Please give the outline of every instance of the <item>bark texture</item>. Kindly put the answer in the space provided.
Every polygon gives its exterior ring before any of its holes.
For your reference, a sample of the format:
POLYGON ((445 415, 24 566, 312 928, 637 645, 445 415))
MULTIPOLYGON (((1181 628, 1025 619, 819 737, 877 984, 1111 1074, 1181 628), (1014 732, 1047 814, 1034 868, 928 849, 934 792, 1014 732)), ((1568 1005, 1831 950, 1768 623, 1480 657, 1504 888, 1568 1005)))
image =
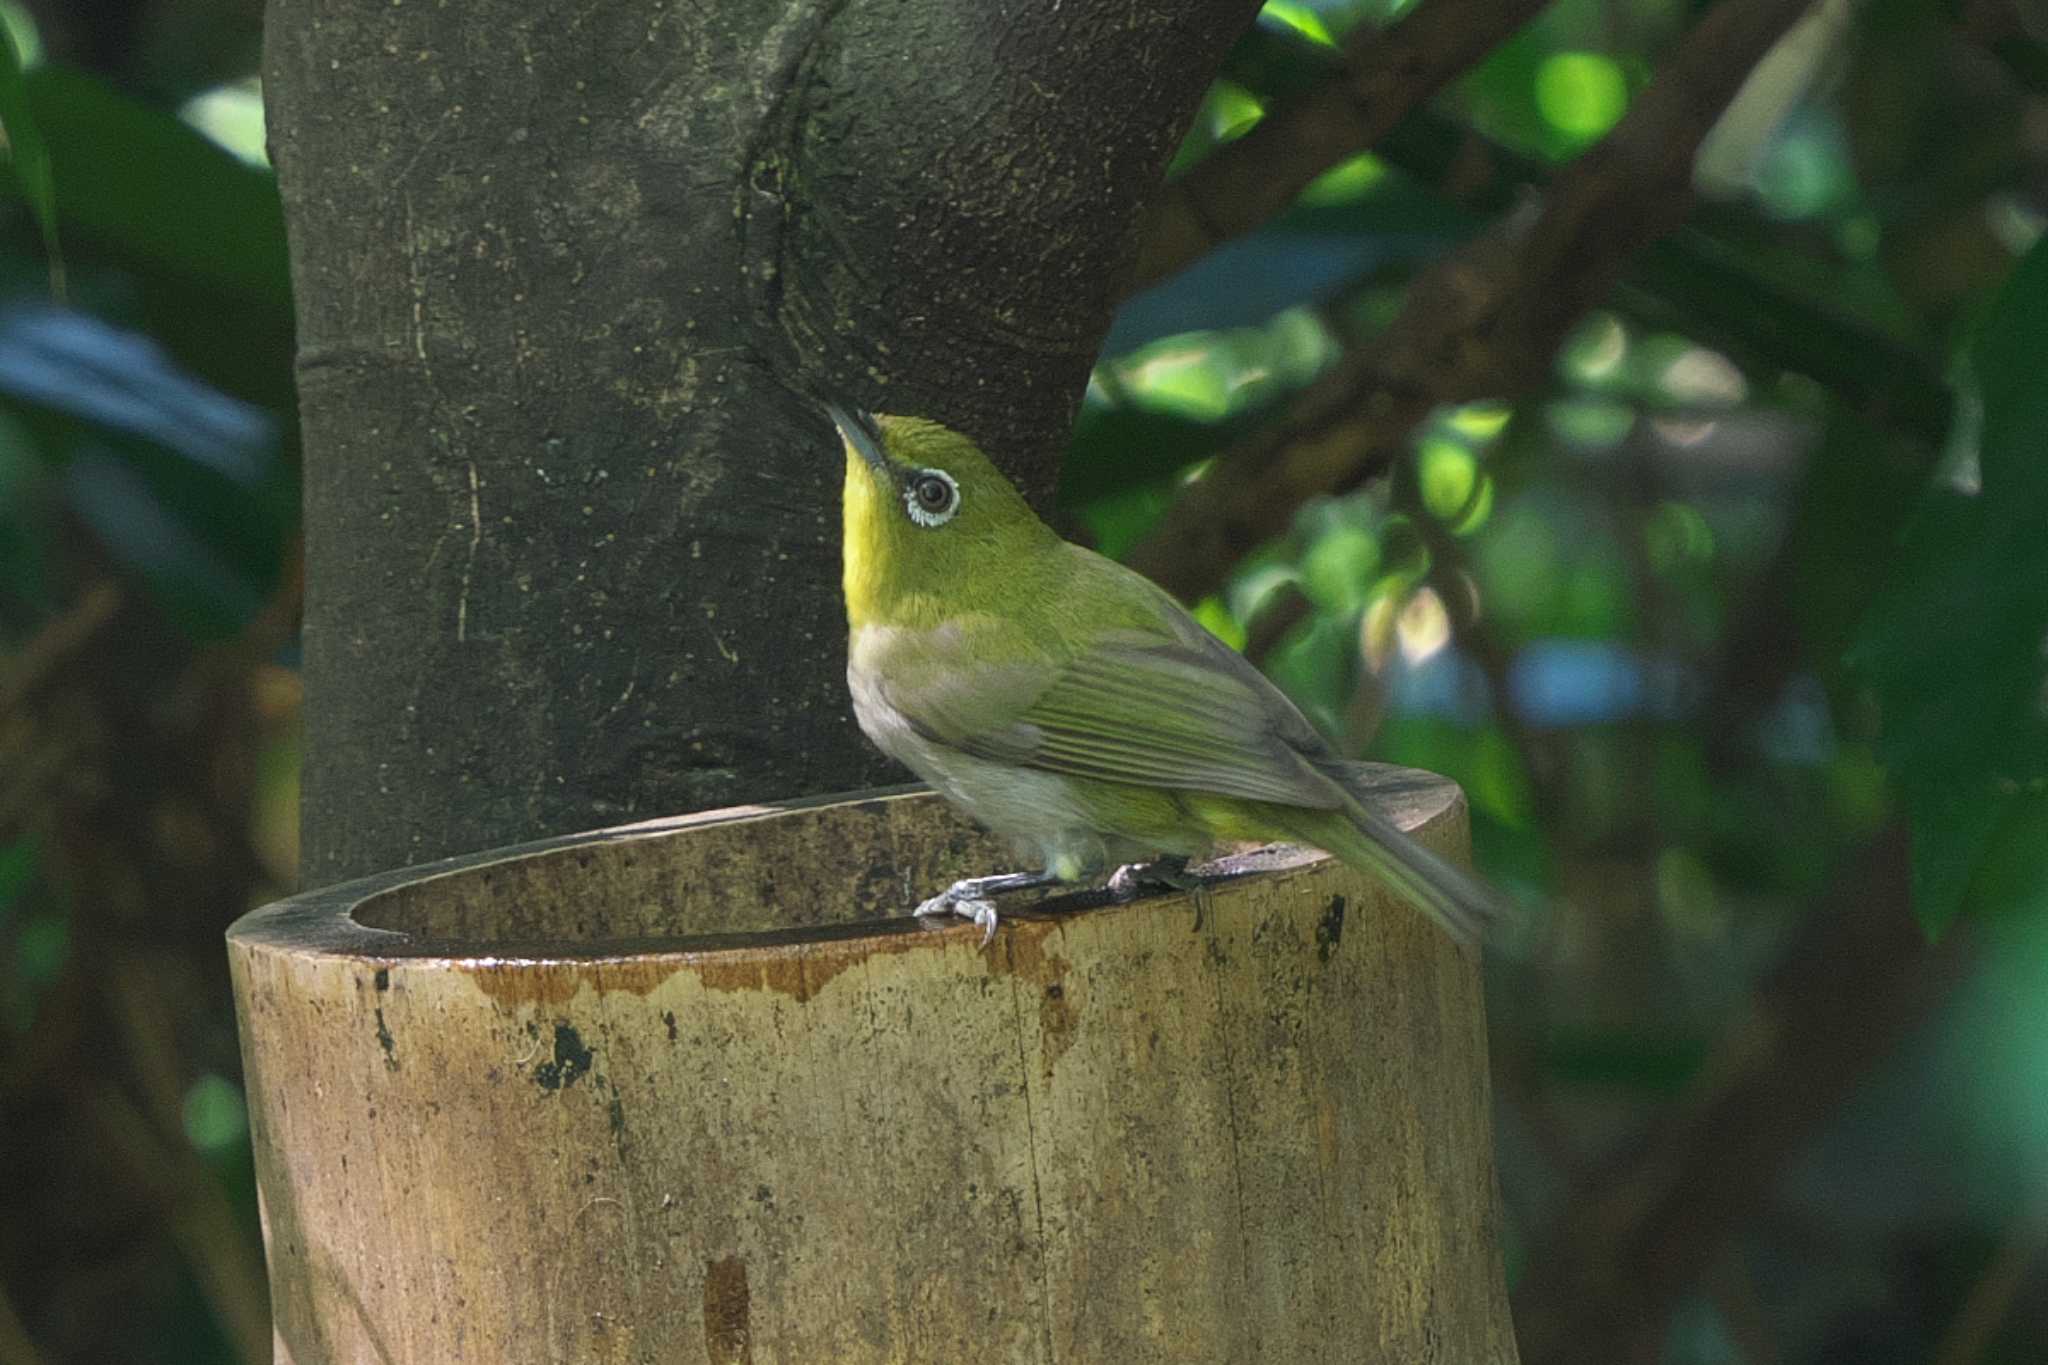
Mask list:
MULTIPOLYGON (((1478 962, 1373 881, 1301 851, 1269 850, 1198 891, 1046 918, 1014 910, 986 952, 971 925, 936 933, 873 918, 998 855, 936 798, 918 794, 736 812, 470 858, 310 894, 248 917, 230 939, 282 1363, 454 1361, 1211 1362, 1514 1364, 1501 1269, 1478 962), (713 931, 693 938, 650 938, 678 921, 713 931)), ((1465 855, 1465 804, 1443 779, 1383 768, 1375 780, 1388 816, 1448 856, 1465 855)))
POLYGON ((1131 258, 1164 161, 1226 46, 1257 8, 1247 0, 1099 7, 733 1, 567 5, 271 0, 265 68, 271 138, 291 236, 306 458, 306 542, 304 874, 309 884, 631 817, 861 785, 883 770, 847 715, 837 583, 837 446, 791 386, 829 389, 879 409, 930 414, 971 432, 1040 495, 1131 258))

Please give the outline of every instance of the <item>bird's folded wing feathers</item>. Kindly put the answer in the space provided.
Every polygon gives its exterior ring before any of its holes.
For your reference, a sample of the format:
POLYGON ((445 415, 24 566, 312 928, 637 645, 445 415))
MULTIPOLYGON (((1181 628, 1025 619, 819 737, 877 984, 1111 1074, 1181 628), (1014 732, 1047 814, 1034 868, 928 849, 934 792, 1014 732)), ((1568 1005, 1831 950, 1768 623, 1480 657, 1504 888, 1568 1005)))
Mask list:
POLYGON ((1199 791, 1325 809, 1342 804, 1342 795, 1309 758, 1325 746, 1296 710, 1241 658, 1219 642, 1117 633, 1097 642, 1051 674, 1040 692, 1002 723, 943 739, 977 757, 1074 776, 1199 791))

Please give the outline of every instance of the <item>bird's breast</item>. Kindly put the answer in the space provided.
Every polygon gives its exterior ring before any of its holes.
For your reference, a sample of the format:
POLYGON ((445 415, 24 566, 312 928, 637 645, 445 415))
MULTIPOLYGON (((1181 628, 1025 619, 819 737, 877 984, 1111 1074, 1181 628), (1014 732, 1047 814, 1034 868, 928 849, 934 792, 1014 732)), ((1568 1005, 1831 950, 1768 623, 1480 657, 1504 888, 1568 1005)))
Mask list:
POLYGON ((929 737, 891 701, 885 682, 890 676, 892 638, 900 645, 901 637, 886 628, 870 627, 854 631, 849 653, 848 682, 858 724, 871 741, 988 829, 1012 840, 1042 862, 1091 866, 1100 861, 1100 840, 1091 833, 1084 801, 1070 778, 1057 774, 979 758, 929 737))

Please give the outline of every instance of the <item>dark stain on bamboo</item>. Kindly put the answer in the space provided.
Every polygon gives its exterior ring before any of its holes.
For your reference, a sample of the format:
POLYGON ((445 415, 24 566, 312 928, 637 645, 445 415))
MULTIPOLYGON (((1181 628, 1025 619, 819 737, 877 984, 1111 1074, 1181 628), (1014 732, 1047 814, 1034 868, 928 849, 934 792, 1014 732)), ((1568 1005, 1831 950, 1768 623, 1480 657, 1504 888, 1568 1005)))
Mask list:
POLYGON ((1341 895, 1333 895, 1318 923, 1315 932, 1316 953, 1320 963, 1327 966, 1341 939, 1346 912, 1346 899, 1341 895))
POLYGON ((558 1021, 555 1026, 553 1059, 534 1067, 534 1081, 541 1089, 551 1092, 572 1086, 590 1070, 594 1053, 582 1040, 577 1030, 566 1021, 558 1021))
POLYGON ((746 1262, 737 1255, 706 1262, 704 1284, 704 1319, 707 1354, 714 1365, 745 1365, 753 1359, 751 1349, 750 1294, 746 1262))

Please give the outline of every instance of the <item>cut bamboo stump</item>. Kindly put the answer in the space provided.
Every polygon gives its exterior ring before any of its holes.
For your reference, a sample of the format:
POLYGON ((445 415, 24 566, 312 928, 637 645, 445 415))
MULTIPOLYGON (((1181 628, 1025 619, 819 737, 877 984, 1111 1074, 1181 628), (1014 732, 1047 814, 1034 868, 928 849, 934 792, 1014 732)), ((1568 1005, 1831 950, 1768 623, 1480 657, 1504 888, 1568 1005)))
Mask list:
MULTIPOLYGON (((1285 849, 1244 856, 1198 890, 1055 914, 1012 906, 987 951, 970 924, 932 931, 896 914, 958 875, 1004 868, 1005 852, 928 794, 893 793, 783 807, 748 807, 464 857, 311 893, 252 912, 229 933, 281 1362, 1075 1362, 1425 1362, 1492 1365, 1516 1359, 1501 1271, 1478 961, 1374 883, 1318 855, 1285 849)), ((1374 769, 1383 804, 1406 829, 1453 858, 1466 856, 1465 804, 1453 784, 1416 772, 1374 769)))

